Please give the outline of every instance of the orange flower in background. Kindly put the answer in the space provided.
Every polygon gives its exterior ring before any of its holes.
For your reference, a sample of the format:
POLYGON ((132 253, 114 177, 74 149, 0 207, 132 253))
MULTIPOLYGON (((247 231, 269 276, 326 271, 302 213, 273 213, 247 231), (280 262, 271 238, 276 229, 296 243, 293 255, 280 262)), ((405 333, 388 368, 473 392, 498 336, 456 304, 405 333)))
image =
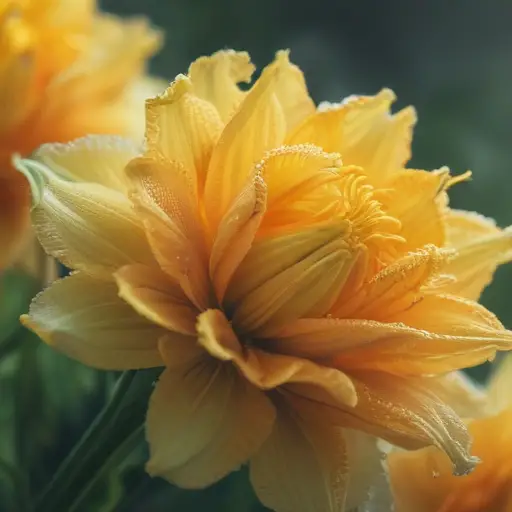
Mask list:
POLYGON ((101 136, 40 148, 34 159, 16 163, 33 185, 33 224, 47 252, 77 271, 37 296, 23 322, 54 347, 88 365, 111 370, 165 366, 149 404, 147 432, 151 455, 147 470, 185 488, 203 488, 247 462, 256 493, 265 505, 277 511, 344 511, 363 503, 383 471, 376 437, 411 450, 433 445, 447 454, 457 475, 471 471, 475 464, 466 427, 445 397, 469 395, 464 380, 449 372, 493 358, 496 351, 512 349, 512 335, 475 299, 498 264, 510 258, 509 233, 472 214, 449 210, 445 190, 461 178, 450 178, 447 169, 433 172, 405 169, 415 117, 411 108, 390 116, 391 92, 315 108, 300 72, 283 51, 246 93, 237 84, 251 79, 253 67, 247 54, 225 51, 194 61, 187 76, 179 75, 164 94, 147 102, 145 154, 121 140, 101 136))
POLYGON ((490 383, 487 394, 487 410, 482 418, 479 409, 473 410, 473 420, 469 421, 469 430, 474 439, 473 452, 482 460, 473 473, 462 478, 457 478, 451 475, 449 461, 440 453, 427 448, 416 452, 407 453, 393 452, 389 457, 390 476, 395 498, 397 512, 508 512, 512 510, 512 360, 509 356, 498 368, 490 383))
POLYGON ((123 21, 113 16, 97 13, 94 0, 5 0, 0 3, 0 262, 0 268, 11 261, 23 243, 25 230, 28 224, 29 193, 25 180, 11 168, 10 161, 14 153, 29 154, 44 142, 68 141, 88 133, 118 133, 142 138, 143 98, 156 93, 162 84, 142 76, 145 60, 160 46, 160 35, 149 27, 143 19, 123 21))

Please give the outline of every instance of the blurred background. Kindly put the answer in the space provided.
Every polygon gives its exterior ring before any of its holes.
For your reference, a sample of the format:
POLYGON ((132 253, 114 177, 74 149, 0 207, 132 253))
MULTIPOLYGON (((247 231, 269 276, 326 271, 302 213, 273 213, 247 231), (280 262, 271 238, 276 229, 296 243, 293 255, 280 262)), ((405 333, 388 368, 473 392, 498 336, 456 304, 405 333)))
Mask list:
MULTIPOLYGON (((303 69, 314 100, 338 101, 351 94, 373 94, 383 87, 392 88, 398 96, 397 109, 412 103, 417 108, 419 119, 414 138, 412 166, 431 170, 447 164, 455 175, 471 169, 474 173, 472 182, 460 184, 450 192, 453 207, 477 211, 496 220, 501 227, 512 224, 510 200, 512 149, 510 138, 512 122, 512 30, 512 3, 465 0, 414 2, 407 0, 316 0, 312 2, 285 0, 234 1, 230 0, 105 0, 99 3, 103 10, 126 16, 143 14, 166 32, 165 48, 150 62, 150 71, 171 81, 176 74, 186 71, 191 60, 225 47, 249 51, 258 69, 271 61, 277 49, 290 48, 293 61, 303 69)), ((10 474, 12 468, 0 468, 0 480, 7 479, 19 488, 18 498, 0 494, 0 511, 19 510, 10 504, 24 496, 24 488, 37 489, 44 485, 111 395, 115 374, 97 372, 72 362, 42 345, 22 359, 22 372, 17 359, 8 360, 0 378, 0 394, 13 400, 1 399, 0 428, 14 419, 15 431, 0 437, 0 457, 8 461, 13 451, 20 453, 28 478, 10 474)), ((164 511, 254 512, 264 510, 255 500, 243 470, 207 490, 195 493, 177 490, 162 481, 146 477, 141 464, 146 454, 143 446, 122 463, 115 453, 108 469, 89 466, 98 476, 73 511, 159 512, 164 511)), ((498 270, 494 284, 484 292, 483 302, 512 329, 512 310, 508 293, 512 283, 512 264, 498 270)), ((21 288, 15 277, 2 283, 11 298, 3 307, 2 318, 11 318, 26 310, 26 302, 34 290, 31 281, 21 288)), ((480 380, 486 379, 486 366, 470 371, 480 380)), ((26 334, 26 346, 39 343, 26 334)), ((4 332, 16 327, 0 324, 4 332)), ((126 434, 118 423, 120 437, 126 434)))

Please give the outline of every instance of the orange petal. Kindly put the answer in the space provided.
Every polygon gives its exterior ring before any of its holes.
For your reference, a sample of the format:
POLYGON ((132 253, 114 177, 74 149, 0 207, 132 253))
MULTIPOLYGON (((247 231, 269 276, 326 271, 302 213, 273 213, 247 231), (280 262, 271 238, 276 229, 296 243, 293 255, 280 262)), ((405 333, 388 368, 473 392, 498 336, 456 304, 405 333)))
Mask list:
POLYGON ((354 394, 350 379, 340 371, 320 366, 307 360, 275 354, 267 353, 257 348, 249 348, 244 350, 223 313, 218 310, 209 310, 198 316, 198 327, 199 343, 213 356, 219 359, 233 362, 250 382, 262 389, 272 389, 285 384, 301 384, 317 386, 327 390, 335 400, 348 405, 354 405, 357 398, 354 394))
POLYGON ((264 181, 257 175, 252 179, 250 179, 234 202, 232 206, 221 221, 212 247, 209 266, 210 274, 218 302, 222 303, 226 289, 233 275, 251 247, 266 209, 266 199, 267 191, 264 181))
MULTIPOLYGON (((191 80, 181 74, 163 94, 146 102, 146 142, 149 153, 155 152, 175 164, 175 172, 181 172, 192 194, 196 197, 198 188, 202 190, 205 181, 206 173, 212 151, 222 129, 222 123, 214 106, 196 95, 191 80)), ((172 180, 171 174, 168 180, 172 180)))
POLYGON ((221 50, 210 56, 204 56, 197 59, 192 63, 189 69, 189 76, 193 86, 193 90, 196 95, 214 105, 224 123, 229 121, 244 98, 245 94, 238 86, 239 81, 249 83, 255 68, 251 62, 249 54, 245 52, 236 52, 232 50, 221 50))
POLYGON ((45 144, 34 153, 34 158, 49 167, 54 172, 66 179, 74 181, 98 183, 105 186, 124 193, 127 191, 127 182, 124 172, 125 167, 131 159, 135 157, 140 151, 139 147, 129 140, 117 136, 99 135, 90 135, 65 144, 61 143, 45 144))
POLYGON ((203 488, 219 480, 245 463, 260 447, 271 431, 275 416, 275 410, 265 395, 239 376, 232 366, 204 358, 202 362, 166 370, 161 376, 150 400, 147 419, 147 437, 150 449, 150 459, 147 465, 147 472, 153 476, 160 476, 184 488, 203 488))
POLYGON ((446 268, 447 272, 453 274, 457 279, 453 283, 449 283, 444 289, 449 293, 477 300, 486 286, 491 282, 497 266, 512 260, 512 228, 501 229, 497 228, 494 222, 471 212, 457 211, 451 210, 447 215, 446 220, 448 235, 447 245, 453 247, 457 250, 457 254, 446 268))
POLYGON ((69 267, 108 277, 117 269, 127 264, 136 263, 155 263, 142 224, 133 209, 128 199, 121 193, 96 183, 68 182, 56 177, 49 168, 29 160, 21 160, 16 162, 17 167, 28 176, 32 186, 33 197, 32 220, 35 231, 46 252, 69 267))
POLYGON ((165 331, 141 317, 127 304, 118 297, 115 283, 99 280, 81 273, 75 273, 70 276, 55 282, 33 300, 28 314, 22 317, 23 324, 35 332, 47 343, 70 357, 88 365, 103 369, 115 370, 144 368, 162 366, 163 362, 157 347, 157 341, 165 331))
POLYGON ((222 218, 229 209, 233 201, 238 195, 257 164, 268 150, 281 145, 284 137, 285 123, 282 109, 276 97, 276 89, 280 74, 286 72, 287 67, 284 63, 280 66, 265 69, 259 79, 247 95, 236 113, 226 126, 212 154, 206 181, 204 202, 206 217, 211 228, 211 232, 215 233, 222 218))
POLYGON ((391 104, 395 99, 394 92, 384 89, 374 97, 351 97, 337 105, 320 105, 318 112, 301 123, 287 138, 287 144, 312 143, 322 147, 325 151, 341 153, 344 165, 357 165, 363 167, 374 185, 380 185, 395 172, 401 169, 410 157, 410 145, 413 127, 416 121, 415 110, 409 107, 391 116, 389 112, 391 104))
POLYGON ((317 407, 314 416, 309 409, 301 410, 301 401, 290 399, 291 404, 281 398, 276 404, 278 408, 278 415, 271 434, 250 461, 250 479, 257 496, 265 506, 277 512, 341 512, 345 510, 345 501, 348 484, 347 449, 342 429, 334 427, 324 420, 321 407, 317 407))
POLYGON ((454 474, 468 474, 478 461, 469 454, 470 438, 465 426, 453 410, 443 403, 428 387, 428 380, 397 377, 378 372, 355 372, 354 376, 358 399, 357 405, 346 412, 340 420, 346 427, 364 431, 407 449, 416 449, 431 445, 435 446, 445 452, 452 461, 454 474))
POLYGON ((389 475, 395 501, 396 512, 430 512, 440 510, 446 498, 455 487, 460 479, 452 476, 450 461, 443 453, 433 448, 426 448, 412 452, 392 452, 388 457, 389 475))
POLYGON ((190 302, 179 285, 170 279, 164 272, 157 268, 153 268, 142 265, 128 265, 117 271, 114 275, 119 288, 119 296, 127 302, 140 314, 155 323, 172 331, 191 335, 195 335, 195 324, 198 311, 190 302))
POLYGON ((427 296, 404 313, 386 323, 368 320, 338 319, 301 319, 281 331, 279 337, 269 342, 269 347, 280 353, 322 361, 342 369, 361 368, 380 370, 401 375, 438 374, 475 365, 494 357, 496 350, 509 350, 512 342, 512 333, 503 329, 492 314, 476 303, 463 302, 453 297, 435 297, 427 296))
POLYGON ((0 269, 4 268, 10 264, 19 256, 25 245, 27 238, 30 237, 29 229, 30 225, 30 190, 27 182, 24 177, 13 172, 8 172, 5 177, 0 178, 0 269))

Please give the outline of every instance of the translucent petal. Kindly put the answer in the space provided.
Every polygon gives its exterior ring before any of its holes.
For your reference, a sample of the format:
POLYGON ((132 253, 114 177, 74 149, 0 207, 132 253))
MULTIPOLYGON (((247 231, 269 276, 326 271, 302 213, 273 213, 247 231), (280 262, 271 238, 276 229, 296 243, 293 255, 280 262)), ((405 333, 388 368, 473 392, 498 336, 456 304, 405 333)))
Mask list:
POLYGON ((256 494, 264 505, 278 512, 343 512, 348 482, 347 449, 342 429, 334 427, 324 420, 321 407, 301 409, 302 400, 291 398, 292 405, 281 398, 277 404, 278 415, 271 434, 260 449, 250 460, 250 478, 256 494))
POLYGON ((150 448, 150 459, 147 465, 147 472, 153 476, 158 475, 184 488, 203 488, 219 480, 245 463, 259 448, 271 431, 275 416, 275 410, 265 395, 239 376, 231 365, 205 358, 202 362, 166 370, 161 376, 150 400, 147 419, 147 437, 150 448))
POLYGON ((142 265, 128 265, 117 271, 114 275, 119 288, 119 296, 127 302, 140 314, 156 324, 173 331, 191 335, 195 335, 195 324, 198 311, 190 302, 179 285, 158 268, 153 268, 142 265))
POLYGON ((166 332, 140 316, 118 296, 116 283, 96 279, 81 273, 75 273, 70 276, 55 282, 33 300, 28 314, 22 317, 23 324, 35 332, 48 344, 67 355, 83 363, 97 368, 113 370, 144 368, 162 366, 163 362, 157 347, 157 341, 166 332))
POLYGON ((243 82, 249 83, 255 68, 250 61, 249 53, 243 52, 236 52, 232 50, 221 50, 210 56, 203 56, 193 62, 189 69, 189 76, 193 84, 194 94, 215 106, 224 124, 229 121, 245 96, 244 92, 238 87, 238 83, 243 82))

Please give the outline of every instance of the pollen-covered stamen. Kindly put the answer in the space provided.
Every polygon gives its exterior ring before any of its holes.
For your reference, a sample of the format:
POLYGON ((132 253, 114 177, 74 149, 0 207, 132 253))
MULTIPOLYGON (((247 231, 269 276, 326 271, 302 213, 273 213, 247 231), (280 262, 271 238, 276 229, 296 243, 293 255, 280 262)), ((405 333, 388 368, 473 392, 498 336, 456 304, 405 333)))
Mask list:
POLYGON ((341 195, 339 205, 340 209, 339 213, 341 217, 349 222, 351 226, 351 242, 356 247, 363 245, 369 250, 370 256, 382 264, 392 260, 396 256, 397 248, 404 240, 399 234, 401 225, 399 220, 386 214, 382 207, 381 203, 374 198, 374 190, 372 186, 366 183, 366 178, 358 168, 348 168, 341 176, 339 183, 339 188, 341 195))

